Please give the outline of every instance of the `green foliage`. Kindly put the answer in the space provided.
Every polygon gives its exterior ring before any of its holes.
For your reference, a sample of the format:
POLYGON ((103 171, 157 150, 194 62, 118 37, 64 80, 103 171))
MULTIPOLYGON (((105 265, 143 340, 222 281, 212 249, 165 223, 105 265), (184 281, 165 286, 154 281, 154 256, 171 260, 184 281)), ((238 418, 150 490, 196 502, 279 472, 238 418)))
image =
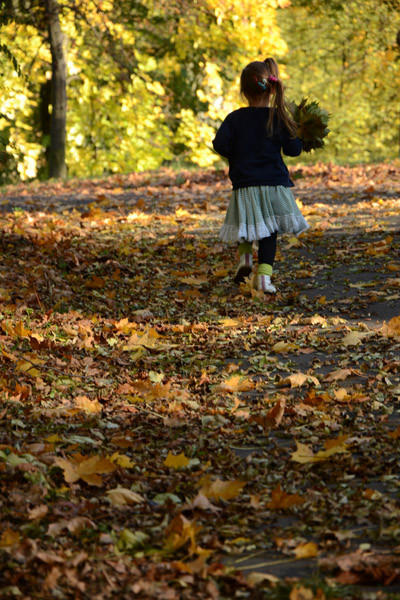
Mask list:
POLYGON ((314 156, 304 157, 304 160, 329 160, 352 163, 364 161, 368 162, 396 158, 399 154, 400 115, 397 98, 400 85, 400 66, 396 41, 396 35, 400 28, 400 14, 392 1, 377 3, 372 0, 350 0, 346 2, 324 2, 294 0, 290 8, 279 12, 278 20, 283 37, 288 44, 289 50, 283 61, 288 75, 287 90, 290 98, 311 97, 317 99, 331 114, 330 126, 331 132, 323 149, 314 156))
MULTIPOLYGON (((319 149, 317 154, 302 155, 301 161, 330 160, 341 162, 374 161, 395 157, 399 154, 400 120, 397 98, 400 81, 399 45, 396 41, 400 27, 398 0, 387 0, 377 4, 372 0, 327 1, 293 0, 290 6, 284 1, 267 0, 261 9, 257 0, 199 0, 195 2, 187 0, 109 0, 99 3, 91 0, 59 4, 68 63, 67 161, 70 177, 154 169, 164 164, 174 164, 209 166, 219 160, 209 147, 214 131, 227 113, 239 106, 238 76, 243 66, 251 60, 273 54, 282 66, 283 77, 287 76, 287 96, 298 101, 304 97, 315 98, 331 114, 329 138, 312 133, 319 149)), ((0 22, 2 37, 0 52, 1 77, 0 124, 6 161, 1 180, 47 178, 52 105, 50 85, 52 56, 49 49, 43 2, 36 0, 2 0, 0 4, 0 22)), ((326 124, 322 118, 320 134, 326 124)))

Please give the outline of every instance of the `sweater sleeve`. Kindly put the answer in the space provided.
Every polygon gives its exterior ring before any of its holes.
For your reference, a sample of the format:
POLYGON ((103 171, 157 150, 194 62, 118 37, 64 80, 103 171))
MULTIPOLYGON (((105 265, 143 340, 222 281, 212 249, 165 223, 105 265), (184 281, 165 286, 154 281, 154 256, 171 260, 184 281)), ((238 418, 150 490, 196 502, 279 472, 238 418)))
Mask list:
POLYGON ((286 128, 281 130, 280 139, 282 147, 282 150, 285 155, 294 157, 300 155, 302 148, 302 141, 298 137, 294 138, 289 136, 290 135, 286 128))
POLYGON ((223 122, 219 128, 213 141, 213 146, 216 152, 225 157, 229 157, 231 153, 232 143, 232 133, 231 120, 228 116, 223 122))

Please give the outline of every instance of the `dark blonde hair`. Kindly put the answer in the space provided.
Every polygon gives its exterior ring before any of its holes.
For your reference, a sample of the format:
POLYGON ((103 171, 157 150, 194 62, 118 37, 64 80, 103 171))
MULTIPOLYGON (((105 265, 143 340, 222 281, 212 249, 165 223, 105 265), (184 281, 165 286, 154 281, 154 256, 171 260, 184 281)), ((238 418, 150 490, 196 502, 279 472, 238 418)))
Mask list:
POLYGON ((272 58, 267 58, 263 61, 254 61, 247 65, 242 71, 240 79, 240 89, 241 95, 246 97, 246 99, 255 98, 263 94, 267 93, 272 100, 270 113, 267 125, 267 130, 270 135, 273 131, 273 120, 276 113, 278 121, 284 125, 292 136, 296 138, 297 132, 297 124, 293 119, 285 99, 283 83, 279 76, 279 69, 276 61, 272 58))

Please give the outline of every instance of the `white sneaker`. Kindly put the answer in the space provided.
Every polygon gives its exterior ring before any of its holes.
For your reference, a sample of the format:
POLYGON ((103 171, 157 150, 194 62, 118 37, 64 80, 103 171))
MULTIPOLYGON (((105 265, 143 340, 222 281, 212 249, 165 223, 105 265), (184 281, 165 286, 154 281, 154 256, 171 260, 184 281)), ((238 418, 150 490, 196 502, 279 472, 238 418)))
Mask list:
POLYGON ((257 290, 272 294, 277 292, 277 290, 273 284, 271 282, 270 276, 268 275, 262 275, 258 274, 257 276, 256 287, 257 285, 257 290))
POLYGON ((245 253, 240 256, 239 262, 234 278, 234 282, 239 284, 244 281, 246 277, 247 277, 252 273, 253 265, 253 255, 249 253, 245 253))

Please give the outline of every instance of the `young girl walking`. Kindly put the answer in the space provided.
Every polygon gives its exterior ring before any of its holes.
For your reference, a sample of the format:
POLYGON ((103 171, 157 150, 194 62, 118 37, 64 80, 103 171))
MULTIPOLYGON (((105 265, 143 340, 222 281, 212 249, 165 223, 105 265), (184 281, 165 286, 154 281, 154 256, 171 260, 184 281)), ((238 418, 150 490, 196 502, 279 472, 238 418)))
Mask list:
POLYGON ((289 156, 298 156, 302 149, 302 141, 296 136, 297 128, 286 106, 283 84, 279 76, 278 66, 274 59, 268 58, 264 61, 253 61, 242 70, 240 81, 241 96, 246 98, 248 106, 234 111, 226 117, 216 134, 213 144, 215 150, 229 160, 229 174, 233 189, 230 202, 220 236, 224 242, 238 243, 239 262, 234 278, 235 283, 239 283, 252 273, 253 267, 252 243, 258 241, 258 264, 256 282, 256 288, 270 294, 277 291, 271 281, 278 233, 293 233, 297 235, 309 228, 296 203, 290 188, 294 186, 280 151, 289 156))

